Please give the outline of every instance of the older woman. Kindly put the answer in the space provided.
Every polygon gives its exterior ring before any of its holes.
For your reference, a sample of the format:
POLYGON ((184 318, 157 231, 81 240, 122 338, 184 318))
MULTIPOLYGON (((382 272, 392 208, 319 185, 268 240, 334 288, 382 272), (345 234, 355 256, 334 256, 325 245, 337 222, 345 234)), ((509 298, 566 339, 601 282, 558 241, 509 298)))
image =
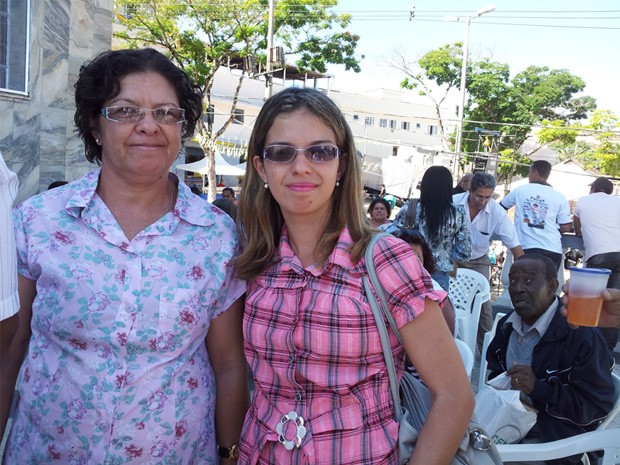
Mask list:
MULTIPOLYGON (((361 281, 366 269, 363 253, 372 233, 364 218, 360 159, 356 155, 351 131, 338 107, 324 94, 314 89, 287 88, 265 102, 251 134, 245 186, 241 193, 239 217, 246 244, 235 265, 240 277, 249 279, 244 319, 245 349, 253 374, 256 389, 241 437, 240 464, 397 464, 398 425, 395 420, 386 368, 374 318, 361 281)), ((448 465, 462 437, 473 409, 473 395, 459 355, 438 305, 445 299, 444 291, 433 291, 430 280, 406 242, 387 236, 374 249, 374 261, 405 344, 401 346, 392 333, 391 341, 398 372, 403 373, 406 352, 432 391, 434 401, 410 464, 448 465)))
POLYGON ((4 463, 208 464, 218 460, 218 443, 226 456, 234 456, 247 403, 247 368, 242 348, 241 322, 245 285, 232 277, 230 262, 235 255, 238 243, 232 219, 214 207, 209 208, 168 170, 180 151, 182 138, 191 136, 202 111, 201 96, 184 73, 155 49, 107 51, 82 67, 76 86, 76 125, 86 147, 86 158, 102 166, 80 179, 27 200, 15 211, 20 295, 19 328, 8 354, 2 354, 2 413, 7 412, 19 365, 24 358, 17 385, 19 396, 4 463))
POLYGON ((389 218, 391 214, 391 206, 389 202, 383 198, 379 197, 372 200, 368 208, 369 220, 369 224, 372 228, 384 231, 393 223, 389 218))

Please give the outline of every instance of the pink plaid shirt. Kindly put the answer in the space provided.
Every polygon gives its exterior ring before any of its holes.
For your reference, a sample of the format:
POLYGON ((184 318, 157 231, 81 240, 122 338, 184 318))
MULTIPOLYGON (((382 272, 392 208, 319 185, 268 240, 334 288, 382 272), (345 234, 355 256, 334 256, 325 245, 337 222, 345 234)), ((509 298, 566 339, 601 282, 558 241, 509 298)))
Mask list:
MULTIPOLYGON (((377 328, 363 288, 362 278, 366 271, 364 258, 354 265, 347 250, 352 242, 349 232, 343 229, 335 248, 322 269, 313 266, 305 269, 290 247, 285 226, 276 258, 256 279, 249 282, 244 320, 245 352, 253 372, 256 389, 242 434, 240 463, 355 464, 397 464, 398 425, 393 418, 393 405, 389 389, 389 383, 377 328), (284 439, 294 442, 290 451, 278 441, 278 423, 284 439), (282 418, 290 412, 295 412, 299 418, 295 421, 282 418), (296 437, 299 432, 301 439, 297 448, 296 437)), ((381 240, 375 249, 374 259, 379 277, 389 299, 390 308, 399 326, 403 326, 423 311, 425 297, 442 303, 446 295, 443 291, 433 291, 431 280, 407 244, 399 239, 390 237, 381 240)), ((404 350, 392 334, 391 342, 399 376, 404 368, 404 350)))

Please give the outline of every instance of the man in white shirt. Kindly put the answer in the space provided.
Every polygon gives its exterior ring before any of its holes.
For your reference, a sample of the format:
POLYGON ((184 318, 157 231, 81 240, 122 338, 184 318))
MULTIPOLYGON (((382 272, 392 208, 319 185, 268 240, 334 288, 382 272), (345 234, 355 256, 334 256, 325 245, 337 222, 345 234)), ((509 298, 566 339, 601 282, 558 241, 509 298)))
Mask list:
POLYGON ((547 182, 551 169, 550 163, 544 160, 537 160, 531 165, 528 176, 529 184, 515 188, 499 203, 507 210, 515 206, 514 223, 524 253, 535 253, 547 256, 552 259, 559 270, 562 263, 563 253, 561 238, 562 233, 571 232, 571 216, 568 202, 565 196, 551 187, 547 182))
MULTIPOLYGON (((466 212, 470 223, 472 250, 470 258, 467 262, 459 262, 457 266, 477 271, 489 281, 491 261, 488 255, 490 243, 493 236, 499 237, 506 247, 510 249, 515 258, 522 256, 523 252, 514 226, 506 212, 492 197, 496 184, 494 176, 488 173, 477 172, 472 176, 469 192, 453 195, 453 201, 454 205, 462 205, 466 212)), ((487 301, 482 306, 477 337, 477 345, 479 350, 481 349, 484 333, 491 330, 493 322, 491 303, 487 301)))
MULTIPOLYGON (((612 271, 607 284, 608 288, 620 289, 620 197, 613 195, 613 184, 607 177, 598 177, 590 186, 590 194, 579 199, 574 210, 574 217, 575 233, 582 236, 584 244, 586 266, 592 268, 606 268, 612 271)), ((618 340, 619 329, 602 329, 604 335, 609 348, 613 350, 618 340)))
POLYGON ((13 226, 12 211, 13 205, 18 189, 18 182, 17 175, 8 169, 0 152, 0 321, 8 318, 17 313, 19 306, 17 287, 16 247, 13 226))

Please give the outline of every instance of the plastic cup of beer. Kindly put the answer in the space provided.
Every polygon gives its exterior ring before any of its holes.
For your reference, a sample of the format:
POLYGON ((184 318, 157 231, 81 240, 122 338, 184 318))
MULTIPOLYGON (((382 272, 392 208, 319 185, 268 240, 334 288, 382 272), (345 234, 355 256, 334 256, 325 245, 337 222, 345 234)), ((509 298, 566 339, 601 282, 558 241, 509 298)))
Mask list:
POLYGON ((606 288, 608 280, 611 270, 600 268, 582 268, 570 267, 569 294, 567 312, 567 321, 573 325, 594 327, 598 325, 602 304, 601 292, 606 288))

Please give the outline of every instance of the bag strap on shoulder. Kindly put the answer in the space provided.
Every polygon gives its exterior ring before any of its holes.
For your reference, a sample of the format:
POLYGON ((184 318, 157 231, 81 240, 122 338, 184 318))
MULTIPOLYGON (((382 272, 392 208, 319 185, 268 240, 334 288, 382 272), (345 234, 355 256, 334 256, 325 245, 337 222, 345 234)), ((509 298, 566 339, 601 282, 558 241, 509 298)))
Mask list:
POLYGON ((365 258, 368 275, 363 277, 363 282, 366 295, 372 310, 375 321, 378 329, 383 352, 387 368, 391 394, 393 398, 396 420, 399 422, 403 412, 401 407, 398 380, 396 373, 395 365, 388 334, 384 318, 388 321, 402 345, 402 340, 396 323, 391 313, 389 312, 387 299, 383 287, 378 278, 374 263, 373 251, 376 244, 380 239, 389 235, 385 233, 377 233, 372 237, 367 246, 365 253, 365 258), (380 304, 377 300, 372 290, 373 286, 380 300, 380 304))

